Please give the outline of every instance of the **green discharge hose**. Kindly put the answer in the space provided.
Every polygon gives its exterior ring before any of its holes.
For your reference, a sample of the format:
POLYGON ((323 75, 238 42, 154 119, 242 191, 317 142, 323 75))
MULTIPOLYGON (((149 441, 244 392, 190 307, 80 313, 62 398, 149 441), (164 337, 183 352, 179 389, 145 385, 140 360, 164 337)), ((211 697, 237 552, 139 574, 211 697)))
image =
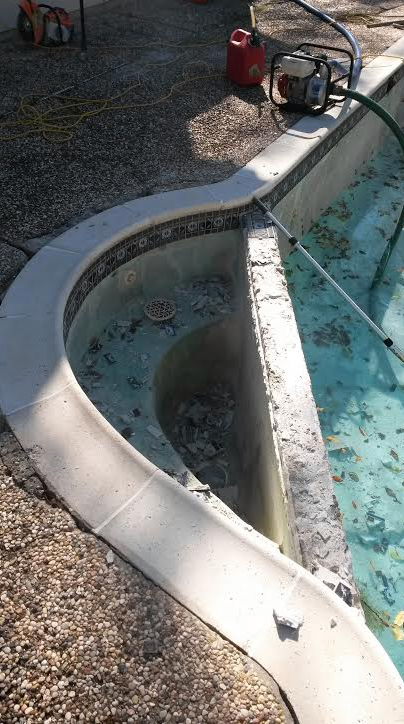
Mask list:
MULTIPOLYGON (((338 86, 335 90, 338 95, 342 95, 357 101, 370 109, 386 123, 395 135, 404 154, 404 133, 394 118, 379 104, 370 98, 356 91, 338 86)), ((378 265, 371 286, 372 289, 381 282, 387 265, 393 251, 400 237, 404 224, 404 204, 402 209, 393 234, 389 240, 378 265)))

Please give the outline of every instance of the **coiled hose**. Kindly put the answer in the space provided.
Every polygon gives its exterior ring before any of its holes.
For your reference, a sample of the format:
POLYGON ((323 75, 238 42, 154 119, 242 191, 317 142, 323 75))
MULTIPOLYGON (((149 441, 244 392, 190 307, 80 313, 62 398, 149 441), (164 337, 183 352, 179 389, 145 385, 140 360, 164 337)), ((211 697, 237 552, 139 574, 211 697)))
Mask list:
MULTIPOLYGON (((339 87, 335 89, 338 94, 355 100, 364 105, 381 118, 390 128, 396 137, 404 154, 404 133, 395 119, 380 105, 372 99, 354 90, 337 86, 339 87)), ((387 265, 393 251, 400 237, 404 224, 404 203, 395 228, 395 229, 387 244, 376 270, 371 286, 372 289, 379 284, 383 277, 387 265)))

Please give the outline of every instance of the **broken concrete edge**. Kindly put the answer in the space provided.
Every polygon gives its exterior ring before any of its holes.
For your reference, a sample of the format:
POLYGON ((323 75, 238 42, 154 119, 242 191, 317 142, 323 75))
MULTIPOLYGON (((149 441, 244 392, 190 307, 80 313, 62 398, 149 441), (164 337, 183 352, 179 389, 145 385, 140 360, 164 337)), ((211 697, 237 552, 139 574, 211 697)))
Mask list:
POLYGON ((346 542, 319 422, 309 376, 279 251, 278 234, 270 223, 262 225, 262 219, 258 214, 258 223, 254 229, 254 215, 243 228, 246 266, 249 282, 250 303, 254 311, 252 316, 260 351, 261 363, 269 398, 268 403, 273 419, 273 429, 277 438, 282 471, 280 478, 283 484, 285 505, 288 511, 289 531, 304 567, 313 572, 324 566, 338 576, 342 586, 337 590, 346 595, 346 601, 360 607, 360 600, 353 577, 350 552, 346 542))
MULTIPOLYGON (((115 549, 175 598, 249 654, 274 675, 298 713, 301 724, 328 721, 356 724, 362 720, 380 724, 388 714, 389 724, 401 724, 404 701, 403 683, 387 654, 355 613, 318 579, 279 552, 255 531, 240 527, 155 468, 124 441, 99 414, 79 388, 66 358, 62 332, 63 314, 69 294, 83 271, 104 251, 133 232, 161 221, 200 210, 234 207, 235 203, 250 202, 253 193, 261 194, 276 184, 256 174, 254 184, 240 173, 220 185, 164 194, 111 210, 70 231, 37 254, 17 278, 0 309, 0 400, 9 423, 43 478, 57 494, 115 549), (296 636, 282 638, 270 612, 284 608, 303 611, 304 622, 296 636)), ((307 134, 302 149, 299 142, 290 144, 289 169, 307 155, 307 134)), ((388 58, 389 74, 399 67, 388 58)), ((265 167, 271 159, 271 146, 265 153, 265 167)), ((382 82, 376 71, 376 86, 382 82)))

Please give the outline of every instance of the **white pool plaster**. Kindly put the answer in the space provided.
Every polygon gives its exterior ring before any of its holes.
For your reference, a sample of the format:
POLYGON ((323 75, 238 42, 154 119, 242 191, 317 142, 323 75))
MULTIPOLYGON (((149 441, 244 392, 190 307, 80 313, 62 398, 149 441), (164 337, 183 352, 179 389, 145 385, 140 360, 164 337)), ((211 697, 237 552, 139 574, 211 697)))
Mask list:
MULTIPOLYGON (((29 262, 13 284, 0 307, 0 404, 10 425, 44 480, 76 515, 147 576, 267 669, 286 693, 301 724, 404 724, 404 684, 389 658, 364 623, 359 612, 349 607, 303 566, 281 554, 274 543, 197 495, 190 493, 145 459, 118 434, 92 405, 76 381, 67 358, 63 336, 64 311, 72 289, 90 264, 117 242, 148 227, 206 211, 220 211, 251 203, 253 193, 261 197, 277 189, 288 174, 318 149, 358 107, 355 102, 347 109, 333 108, 321 117, 303 119, 231 178, 215 184, 138 199, 95 216, 54 239, 29 262), (296 632, 276 625, 273 609, 296 609, 305 620, 296 632)), ((319 433, 319 426, 296 326, 282 280, 280 260, 268 259, 260 241, 256 256, 247 244, 247 272, 251 275, 256 319, 269 407, 284 472, 284 501, 304 526, 304 510, 295 510, 288 458, 294 452, 282 429, 295 416, 292 434, 303 434, 303 447, 311 440, 313 458, 320 467, 321 495, 332 497, 332 486, 319 433), (273 279, 271 264, 278 270, 279 289, 266 289, 266 279, 273 279)), ((303 178, 299 176, 274 211, 299 236, 343 187, 351 181, 354 169, 376 151, 385 133, 382 124, 368 113, 303 178)), ((403 69, 404 42, 399 42, 364 69, 358 90, 371 95, 403 69)), ((404 84, 402 77, 381 102, 398 116, 402 108, 404 84)), ((345 545, 337 518, 330 525, 345 545)), ((307 565, 312 553, 295 552, 307 565)))

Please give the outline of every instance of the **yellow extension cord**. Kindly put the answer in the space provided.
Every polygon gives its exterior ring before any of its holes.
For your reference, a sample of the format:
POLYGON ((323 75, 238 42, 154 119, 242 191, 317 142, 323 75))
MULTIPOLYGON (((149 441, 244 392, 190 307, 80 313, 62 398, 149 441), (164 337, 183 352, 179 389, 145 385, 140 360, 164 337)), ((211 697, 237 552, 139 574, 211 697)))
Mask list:
MULTIPOLYGON (((116 102, 141 85, 140 81, 129 86, 123 91, 109 98, 84 98, 62 95, 57 92, 49 95, 36 94, 22 97, 17 112, 17 119, 6 121, 0 123, 0 131, 7 129, 6 135, 0 135, 0 142, 17 140, 30 136, 39 136, 49 142, 55 143, 68 142, 73 138, 74 132, 81 124, 90 118, 106 112, 117 111, 127 111, 154 106, 165 102, 188 83, 200 80, 225 77, 223 73, 208 73, 208 74, 188 77, 173 84, 167 93, 154 100, 128 104, 117 104, 116 102), (55 98, 65 104, 40 112, 36 106, 41 100, 55 98)), ((203 47, 223 43, 223 40, 203 43, 181 44, 175 44, 155 42, 131 46, 90 46, 99 49, 106 50, 115 48, 124 49, 144 49, 155 45, 178 50, 203 47)), ((209 68, 208 64, 203 61, 190 61, 183 67, 183 74, 191 65, 205 65, 209 68)), ((177 62, 182 58, 184 53, 168 62, 164 63, 164 67, 177 62)), ((162 63, 146 63, 144 68, 162 66, 162 63)), ((110 70, 110 73, 134 61, 130 61, 110 70)), ((80 49, 63 45, 62 50, 78 50, 80 49)))
MULTIPOLYGON (((62 95, 62 91, 44 95, 40 94, 22 97, 17 112, 17 119, 0 123, 0 131, 7 129, 6 135, 0 135, 0 142, 11 141, 31 136, 38 136, 52 143, 68 142, 73 138, 74 132, 80 125, 90 118, 106 112, 134 110, 158 105, 166 101, 190 82, 224 77, 223 73, 209 73, 205 75, 193 76, 174 83, 166 94, 154 100, 128 104, 116 104, 116 102, 141 85, 140 80, 114 96, 107 98, 81 98, 62 95), (41 112, 35 107, 39 102, 53 98, 60 100, 64 105, 41 112)), ((199 43, 163 43, 156 41, 126 46, 101 46, 95 45, 87 46, 99 51, 148 49, 154 47, 185 50, 223 44, 223 39, 199 43)), ((40 46, 33 46, 46 52, 76 51, 80 51, 80 48, 67 45, 55 48, 40 46)), ((201 64, 209 65, 203 61, 190 61, 184 66, 183 73, 188 66, 201 64)), ((109 74, 134 61, 129 61, 105 72, 109 74)), ((180 60, 185 52, 171 61, 164 63, 164 67, 180 60)), ((144 67, 160 67, 161 63, 146 63, 144 67)), ((101 73, 87 80, 104 75, 101 73)), ((279 4, 283 4, 286 0, 281 0, 279 4)))

